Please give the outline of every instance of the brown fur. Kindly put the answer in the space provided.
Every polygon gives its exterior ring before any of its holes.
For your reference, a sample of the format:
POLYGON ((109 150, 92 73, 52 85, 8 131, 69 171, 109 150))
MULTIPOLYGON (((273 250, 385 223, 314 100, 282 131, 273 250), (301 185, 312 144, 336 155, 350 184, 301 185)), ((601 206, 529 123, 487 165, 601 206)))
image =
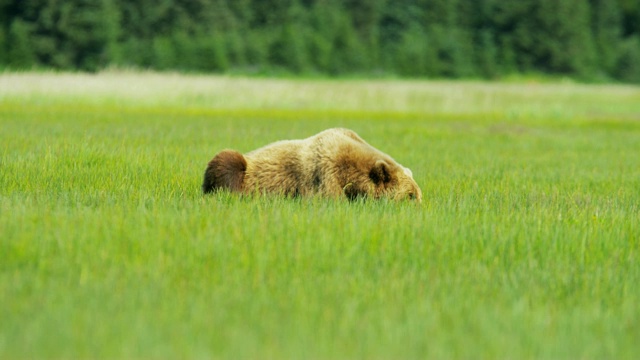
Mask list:
POLYGON ((244 177, 247 165, 245 158, 238 152, 231 150, 224 150, 216 155, 209 163, 205 172, 202 188, 204 193, 212 192, 220 188, 225 188, 234 191, 241 191, 244 177))
POLYGON ((420 188, 413 179, 409 170, 396 163, 392 158, 371 146, 350 129, 329 129, 303 140, 286 140, 273 143, 243 155, 233 150, 225 150, 216 155, 209 163, 205 172, 203 190, 206 193, 222 188, 243 193, 262 192, 274 193, 292 196, 305 196, 317 194, 335 198, 345 196, 350 199, 361 197, 404 199, 414 199, 421 202, 422 194, 420 188))

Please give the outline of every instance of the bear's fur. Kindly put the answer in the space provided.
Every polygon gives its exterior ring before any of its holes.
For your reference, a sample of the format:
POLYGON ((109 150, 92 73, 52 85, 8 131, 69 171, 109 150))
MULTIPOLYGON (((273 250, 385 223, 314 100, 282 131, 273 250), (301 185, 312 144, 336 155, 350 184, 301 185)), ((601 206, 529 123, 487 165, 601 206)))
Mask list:
POLYGON ((278 141, 243 155, 235 150, 223 150, 210 161, 205 171, 202 189, 205 194, 222 188, 242 193, 265 192, 293 196, 319 195, 337 198, 343 196, 352 199, 361 197, 422 200, 422 194, 410 171, 394 161, 391 157, 371 146, 351 130, 337 128, 326 130, 306 139, 278 141))

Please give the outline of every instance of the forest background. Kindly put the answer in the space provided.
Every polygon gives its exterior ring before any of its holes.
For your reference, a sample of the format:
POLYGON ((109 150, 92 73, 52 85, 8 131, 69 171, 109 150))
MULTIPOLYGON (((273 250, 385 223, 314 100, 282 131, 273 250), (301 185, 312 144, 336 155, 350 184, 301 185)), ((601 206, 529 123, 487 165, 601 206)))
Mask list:
POLYGON ((564 76, 586 81, 615 81, 640 83, 640 2, 636 0, 394 0, 139 0, 0 0, 0 70, 49 69, 95 71, 110 67, 126 67, 166 71, 322 76, 389 76, 435 78, 472 78, 497 79, 509 76, 564 76))

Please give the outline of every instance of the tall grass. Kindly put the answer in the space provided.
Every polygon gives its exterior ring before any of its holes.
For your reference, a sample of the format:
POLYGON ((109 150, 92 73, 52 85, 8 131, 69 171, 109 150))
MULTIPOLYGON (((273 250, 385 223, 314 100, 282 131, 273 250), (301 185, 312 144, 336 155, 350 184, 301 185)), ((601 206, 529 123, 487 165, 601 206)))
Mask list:
POLYGON ((629 87, 558 84, 513 84, 278 80, 115 73, 95 75, 37 74, 2 74, 0 80, 0 357, 410 358, 636 358, 640 353, 640 192, 640 89, 629 87), (347 126, 412 170, 424 193, 424 204, 265 197, 240 197, 226 193, 202 197, 199 186, 206 162, 223 147, 246 151, 279 139, 305 137, 330 126, 347 126))

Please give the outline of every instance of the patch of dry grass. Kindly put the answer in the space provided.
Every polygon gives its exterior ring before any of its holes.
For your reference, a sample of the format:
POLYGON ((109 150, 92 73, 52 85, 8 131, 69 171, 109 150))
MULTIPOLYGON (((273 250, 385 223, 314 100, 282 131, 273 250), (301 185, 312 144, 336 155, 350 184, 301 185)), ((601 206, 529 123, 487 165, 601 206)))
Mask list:
POLYGON ((509 118, 596 118, 620 117, 640 120, 640 88, 631 86, 597 85, 580 85, 569 83, 544 84, 534 83, 505 83, 374 80, 357 80, 346 81, 270 79, 254 79, 224 76, 196 76, 172 74, 117 72, 106 72, 98 74, 66 74, 48 73, 0 74, 0 102, 36 105, 44 103, 68 103, 80 105, 96 105, 107 104, 124 107, 187 107, 203 109, 285 110, 292 111, 356 111, 406 113, 433 115, 499 116, 509 118))

